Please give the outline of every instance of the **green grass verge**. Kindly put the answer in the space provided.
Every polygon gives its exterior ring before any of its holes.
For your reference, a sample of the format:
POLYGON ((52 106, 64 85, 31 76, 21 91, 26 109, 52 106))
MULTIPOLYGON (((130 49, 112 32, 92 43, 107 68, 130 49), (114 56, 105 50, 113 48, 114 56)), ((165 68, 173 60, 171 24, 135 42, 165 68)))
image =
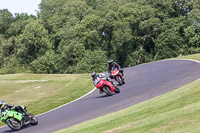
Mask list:
MULTIPOLYGON (((87 93, 94 88, 91 78, 89 74, 9 74, 5 75, 0 75, 0 100, 2 100, 8 103, 16 105, 26 105, 28 110, 28 112, 32 113, 36 115, 50 110, 55 108, 66 103, 76 99, 82 96, 87 93)), ((0 126, 5 125, 1 121, 0 126)))
POLYGON ((200 54, 194 54, 192 55, 184 56, 176 58, 177 59, 191 59, 195 60, 200 61, 200 54))
MULTIPOLYGON (((55 132, 58 133, 97 133, 101 132, 106 133, 161 133, 167 133, 171 132, 176 133, 199 133, 200 131, 200 79, 199 79, 189 84, 171 92, 159 96, 147 101, 116 112, 82 123, 62 130, 55 132)), ((179 57, 179 59, 191 59, 200 60, 200 54, 197 54, 184 57, 179 57)))

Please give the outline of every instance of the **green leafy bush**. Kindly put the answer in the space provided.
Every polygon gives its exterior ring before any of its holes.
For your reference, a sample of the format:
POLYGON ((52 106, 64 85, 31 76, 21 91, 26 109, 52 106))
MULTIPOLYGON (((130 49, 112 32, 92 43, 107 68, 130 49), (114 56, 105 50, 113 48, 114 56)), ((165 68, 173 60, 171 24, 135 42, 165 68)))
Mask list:
POLYGON ((48 51, 47 51, 44 56, 42 56, 38 58, 31 63, 31 70, 35 73, 49 73, 47 74, 57 73, 59 72, 60 60, 60 59, 59 55, 55 54, 56 53, 52 50, 48 51))

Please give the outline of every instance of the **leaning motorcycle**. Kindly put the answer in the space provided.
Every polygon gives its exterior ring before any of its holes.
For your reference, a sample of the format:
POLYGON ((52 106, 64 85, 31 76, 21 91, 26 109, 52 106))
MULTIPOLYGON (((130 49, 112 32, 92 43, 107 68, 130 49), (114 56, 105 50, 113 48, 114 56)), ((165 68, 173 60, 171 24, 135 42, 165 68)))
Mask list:
MULTIPOLYGON (((20 130, 23 126, 30 125, 37 125, 38 123, 38 122, 37 118, 33 115, 29 113, 28 112, 26 117, 25 119, 25 114, 18 112, 14 109, 7 109, 9 110, 4 110, 6 111, 2 112, 1 118, 2 122, 5 122, 8 126, 9 127, 13 130, 16 131, 20 130)), ((25 106, 23 106, 21 107, 25 109, 25 106)))
POLYGON ((97 88, 101 91, 106 93, 108 96, 112 96, 114 92, 116 93, 120 93, 120 89, 118 88, 113 84, 109 81, 101 79, 103 78, 101 77, 99 77, 99 80, 97 84, 96 83, 96 88, 97 88))
POLYGON ((119 83, 119 85, 125 84, 125 81, 122 75, 117 68, 113 68, 111 71, 111 74, 115 80, 119 83))

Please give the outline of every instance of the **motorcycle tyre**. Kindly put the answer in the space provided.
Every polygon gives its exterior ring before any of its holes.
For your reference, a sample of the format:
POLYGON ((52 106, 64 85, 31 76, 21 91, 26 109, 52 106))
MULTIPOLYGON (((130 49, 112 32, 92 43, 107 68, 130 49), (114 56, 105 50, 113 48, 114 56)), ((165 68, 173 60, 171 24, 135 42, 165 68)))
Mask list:
POLYGON ((120 89, 116 87, 114 91, 116 93, 120 93, 120 89))
POLYGON ((112 96, 114 94, 110 91, 112 90, 107 86, 105 86, 104 85, 103 90, 108 96, 112 96))
POLYGON ((123 83, 120 76, 116 76, 116 79, 120 86, 123 84, 123 83))
POLYGON ((20 125, 18 126, 20 127, 16 128, 11 124, 10 119, 5 123, 9 126, 8 127, 15 131, 19 131, 21 128, 22 127, 20 123, 15 119, 14 120, 20 125))
POLYGON ((39 124, 38 123, 38 119, 33 115, 29 113, 28 112, 28 116, 32 116, 34 118, 31 118, 30 123, 32 126, 39 124))

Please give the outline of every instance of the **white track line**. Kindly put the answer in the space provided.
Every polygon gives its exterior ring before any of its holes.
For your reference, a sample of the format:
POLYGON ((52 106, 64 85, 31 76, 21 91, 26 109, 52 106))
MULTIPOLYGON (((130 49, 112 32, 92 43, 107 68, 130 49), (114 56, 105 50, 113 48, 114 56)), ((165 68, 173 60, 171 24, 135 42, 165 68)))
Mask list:
MULTIPOLYGON (((41 114, 37 115, 38 116, 51 112, 60 108, 67 105, 79 100, 80 99, 92 93, 96 88, 95 88, 86 94, 72 101, 60 106, 56 108, 41 114)), ((162 60, 164 61, 177 60, 184 60, 191 61, 195 62, 200 63, 200 61, 189 59, 172 59, 168 60, 162 60)), ((4 127, 0 127, 1 128, 5 127, 7 126, 2 126, 4 127)), ((158 62, 159 62, 159 61, 158 60, 158 62)))
MULTIPOLYGON (((198 63, 200 63, 200 61, 195 60, 191 59, 170 59, 166 60, 162 60, 151 62, 148 63, 160 62, 167 61, 180 60, 192 61, 198 63)), ((146 65, 144 64, 139 64, 142 65, 146 65)), ((146 64, 148 64, 147 62, 146 64)))
POLYGON ((92 93, 96 88, 95 88, 86 94, 72 101, 62 105, 58 107, 48 111, 41 114, 37 115, 38 116, 51 112, 60 108, 67 105, 79 100, 80 99, 92 93))
MULTIPOLYGON (((60 108, 67 105, 79 100, 80 99, 90 94, 94 91, 95 91, 96 88, 95 88, 86 94, 72 101, 62 105, 58 107, 43 113, 36 116, 38 116, 43 115, 47 113, 51 112, 60 108)), ((1 127, 0 128, 3 128, 7 126, 6 124, 5 126, 1 127)))
POLYGON ((174 59, 177 60, 184 60, 191 61, 195 62, 200 63, 200 61, 195 60, 191 59, 174 59))
MULTIPOLYGON (((67 105, 72 103, 78 100, 79 100, 84 97, 92 93, 96 88, 95 88, 86 94, 80 97, 79 98, 67 103, 56 108, 41 114, 37 115, 38 116, 51 112, 60 108, 67 105)), ((184 60, 191 61, 195 62, 200 63, 200 61, 189 59, 171 59, 167 60, 162 60, 164 61, 177 60, 184 60)), ((153 62, 152 61, 152 63, 153 63, 153 62)))

